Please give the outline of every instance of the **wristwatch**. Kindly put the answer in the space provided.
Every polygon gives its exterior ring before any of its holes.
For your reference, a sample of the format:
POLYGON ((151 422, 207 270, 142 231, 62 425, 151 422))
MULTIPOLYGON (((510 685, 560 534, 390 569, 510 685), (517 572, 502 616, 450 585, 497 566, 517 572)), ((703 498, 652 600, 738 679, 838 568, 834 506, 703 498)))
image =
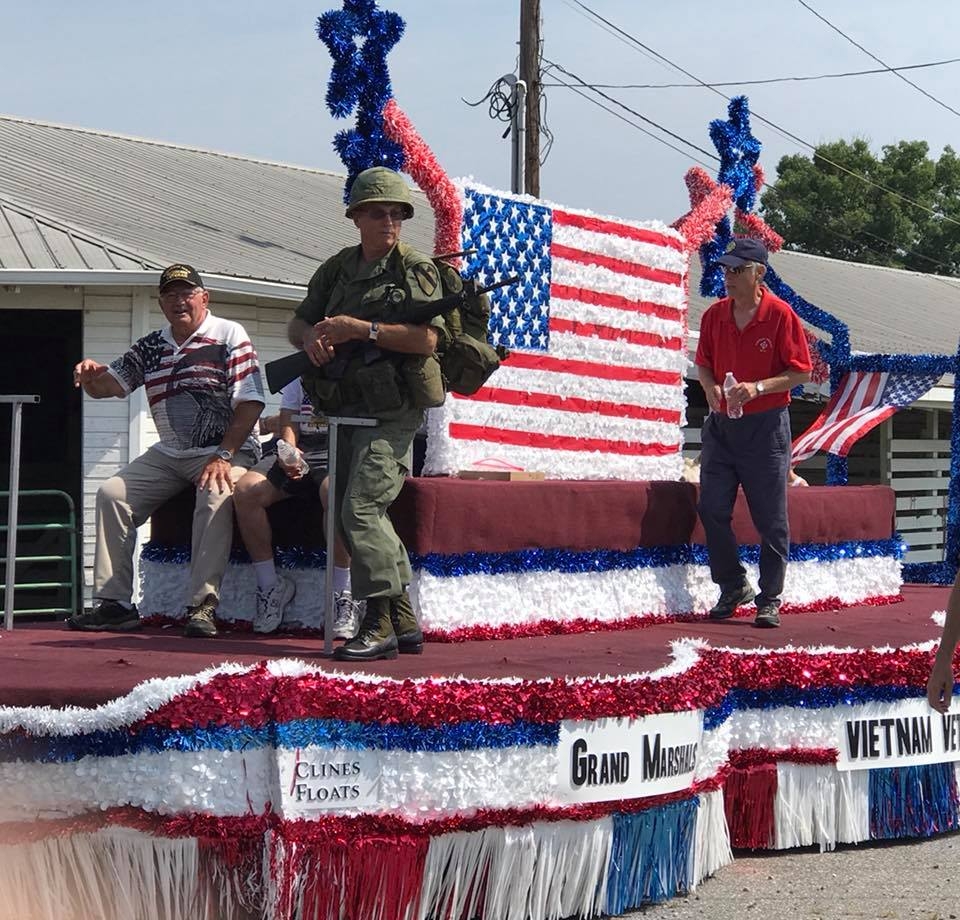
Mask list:
POLYGON ((762 395, 765 391, 765 387, 763 381, 757 381, 755 385, 756 389, 758 395, 762 395))
POLYGON ((220 447, 215 452, 217 457, 228 462, 232 461, 234 455, 234 451, 224 447, 220 447))
POLYGON ((377 341, 379 336, 380 330, 379 321, 372 321, 370 326, 369 335, 369 340, 373 342, 377 341))

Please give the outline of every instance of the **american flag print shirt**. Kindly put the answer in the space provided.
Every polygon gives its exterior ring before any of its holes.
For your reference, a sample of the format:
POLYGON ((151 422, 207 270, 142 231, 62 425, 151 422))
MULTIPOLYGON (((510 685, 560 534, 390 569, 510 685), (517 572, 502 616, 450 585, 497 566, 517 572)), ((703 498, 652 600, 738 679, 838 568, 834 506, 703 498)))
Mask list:
MULTIPOLYGON (((109 371, 129 394, 143 385, 159 437, 158 449, 171 456, 196 456, 209 452, 220 444, 232 419, 234 406, 245 401, 265 402, 257 354, 244 328, 240 324, 208 314, 198 329, 181 345, 176 344, 169 326, 141 338, 122 356, 110 364, 109 371)), ((259 455, 259 440, 251 433, 241 449, 259 455)))

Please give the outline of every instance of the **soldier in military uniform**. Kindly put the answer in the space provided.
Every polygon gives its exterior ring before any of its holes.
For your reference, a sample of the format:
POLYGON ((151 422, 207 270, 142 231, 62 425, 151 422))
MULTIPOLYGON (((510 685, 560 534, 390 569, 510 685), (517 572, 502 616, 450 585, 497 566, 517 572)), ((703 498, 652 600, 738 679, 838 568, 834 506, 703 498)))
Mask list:
POLYGON ((323 263, 310 280, 308 292, 288 327, 289 341, 307 354, 317 371, 304 377, 304 387, 319 411, 325 414, 377 418, 377 427, 343 427, 338 442, 335 514, 351 559, 351 576, 354 598, 366 600, 366 613, 357 636, 335 650, 337 660, 375 660, 422 652, 423 638, 406 589, 412 577, 408 554, 386 514, 411 467, 413 437, 423 421, 424 409, 442 404, 444 397, 440 368, 435 353, 445 325, 441 316, 422 326, 403 322, 403 307, 441 299, 440 278, 431 258, 399 241, 402 221, 415 213, 407 185, 395 171, 377 166, 359 174, 353 182, 346 214, 360 230, 360 245, 346 248, 323 263))

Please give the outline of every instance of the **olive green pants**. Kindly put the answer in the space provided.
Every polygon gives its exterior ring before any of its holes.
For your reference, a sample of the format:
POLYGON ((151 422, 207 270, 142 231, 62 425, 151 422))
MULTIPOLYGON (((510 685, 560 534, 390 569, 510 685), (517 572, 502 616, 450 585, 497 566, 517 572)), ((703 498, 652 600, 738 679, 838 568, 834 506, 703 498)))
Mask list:
POLYGON ((338 433, 336 499, 337 518, 345 544, 351 555, 351 579, 353 596, 358 599, 381 596, 392 597, 400 595, 412 579, 409 557, 387 514, 389 507, 397 497, 411 468, 413 438, 423 418, 422 410, 408 410, 396 419, 380 422, 377 427, 341 427, 338 433))

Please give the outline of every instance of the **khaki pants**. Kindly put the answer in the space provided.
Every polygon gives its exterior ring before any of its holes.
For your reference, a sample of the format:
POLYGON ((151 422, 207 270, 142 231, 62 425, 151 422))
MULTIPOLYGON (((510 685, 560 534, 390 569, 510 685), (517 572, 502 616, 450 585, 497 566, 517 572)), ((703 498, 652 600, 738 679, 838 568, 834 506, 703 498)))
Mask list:
MULTIPOLYGON (((130 601, 133 591, 133 555, 136 543, 136 531, 162 503, 176 495, 194 482, 210 459, 210 455, 182 458, 169 457, 154 446, 100 486, 96 500, 96 540, 94 570, 93 597, 99 600, 130 601)), ((228 562, 233 530, 233 511, 231 493, 197 489, 195 510, 193 520, 189 591, 185 602, 189 607, 201 603, 209 593, 218 598, 222 577, 228 562)), ((238 453, 233 459, 231 477, 235 482, 254 463, 252 454, 238 453)))

